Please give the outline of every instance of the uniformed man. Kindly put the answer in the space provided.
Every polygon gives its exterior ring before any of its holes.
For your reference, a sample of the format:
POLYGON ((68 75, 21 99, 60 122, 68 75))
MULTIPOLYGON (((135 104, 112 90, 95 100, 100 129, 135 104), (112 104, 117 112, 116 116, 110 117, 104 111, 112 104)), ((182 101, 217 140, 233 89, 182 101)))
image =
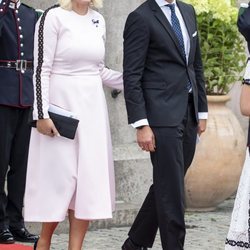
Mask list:
POLYGON ((35 10, 25 5, 20 3, 20 0, 0 0, 0 243, 5 244, 14 243, 14 241, 33 242, 39 237, 29 233, 24 224, 22 213, 26 174, 28 151, 30 135, 30 127, 28 124, 28 119, 31 107, 33 103, 33 86, 32 82, 33 68, 33 41, 35 26, 38 16, 35 10), (4 188, 6 176, 7 174, 7 195, 4 188))

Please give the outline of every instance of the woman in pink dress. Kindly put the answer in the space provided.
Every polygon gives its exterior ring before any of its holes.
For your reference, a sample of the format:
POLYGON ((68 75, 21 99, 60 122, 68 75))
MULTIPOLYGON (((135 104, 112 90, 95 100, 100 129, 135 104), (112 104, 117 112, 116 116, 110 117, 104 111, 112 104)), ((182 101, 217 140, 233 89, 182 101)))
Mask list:
POLYGON ((36 247, 37 250, 46 250, 50 249, 52 235, 59 222, 64 220, 68 212, 70 224, 69 250, 81 250, 84 237, 91 220, 111 218, 114 207, 114 173, 109 123, 103 85, 104 84, 113 88, 122 89, 122 74, 104 67, 105 44, 105 22, 102 15, 90 8, 92 4, 96 7, 100 7, 101 0, 60 0, 60 6, 55 6, 45 11, 37 25, 35 37, 34 84, 35 97, 33 117, 37 122, 37 128, 32 130, 27 174, 24 215, 26 221, 43 222, 41 235, 36 247), (51 104, 73 112, 80 120, 74 141, 58 135, 58 131, 49 117, 48 110, 51 104))

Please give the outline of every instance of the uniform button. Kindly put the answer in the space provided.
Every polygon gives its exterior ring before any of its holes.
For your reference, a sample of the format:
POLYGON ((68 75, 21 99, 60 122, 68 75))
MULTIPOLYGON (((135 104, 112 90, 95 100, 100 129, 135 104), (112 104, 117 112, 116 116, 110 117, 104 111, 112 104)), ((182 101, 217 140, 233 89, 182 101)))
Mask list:
POLYGON ((24 52, 21 52, 21 56, 24 56, 24 52))
POLYGON ((17 21, 20 22, 20 18, 17 18, 17 21))
POLYGON ((23 43, 21 43, 20 46, 23 47, 23 43))
POLYGON ((0 9, 0 12, 3 12, 3 9, 0 9))
POLYGON ((3 5, 6 5, 6 2, 3 2, 3 5))
POLYGON ((18 14, 19 11, 18 10, 14 10, 16 11, 14 12, 18 14))
POLYGON ((26 72, 23 70, 21 70, 21 73, 24 74, 26 72))
POLYGON ((22 33, 20 36, 21 40, 23 37, 22 33))
POLYGON ((22 28, 23 27, 19 26, 19 30, 22 30, 22 28))

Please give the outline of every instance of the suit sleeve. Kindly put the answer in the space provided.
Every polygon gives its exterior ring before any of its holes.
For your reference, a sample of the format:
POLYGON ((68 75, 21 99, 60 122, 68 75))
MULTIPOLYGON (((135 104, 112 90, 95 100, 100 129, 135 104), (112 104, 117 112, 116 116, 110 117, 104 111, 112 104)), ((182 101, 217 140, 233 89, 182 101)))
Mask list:
POLYGON ((146 110, 144 97, 141 85, 145 62, 146 60, 149 42, 149 29, 144 20, 138 13, 132 12, 128 17, 125 25, 124 34, 124 58, 123 65, 124 71, 123 75, 124 85, 124 94, 125 98, 128 117, 128 121, 130 124, 143 119, 147 119, 147 114, 146 110))
POLYGON ((2 32, 3 22, 5 15, 9 7, 8 7, 10 3, 11 0, 4 0, 0 2, 0 37, 2 36, 2 32))
POLYGON ((36 25, 34 44, 34 73, 33 77, 34 89, 34 100, 33 119, 35 120, 49 118, 48 110, 49 108, 49 89, 50 77, 52 69, 57 42, 58 27, 55 15, 52 13, 48 13, 45 20, 44 25, 41 26, 41 22, 43 15, 39 20, 36 25))
MULTIPOLYGON (((196 78, 197 87, 198 91, 198 111, 199 113, 203 113, 208 112, 207 101, 205 86, 205 80, 203 66, 201 54, 200 45, 199 36, 197 36, 197 43, 194 62, 194 67, 196 78)), ((196 14, 194 10, 195 9, 193 9, 195 17, 196 20, 196 14)), ((197 24, 197 20, 196 23, 196 28, 198 31, 197 24)))

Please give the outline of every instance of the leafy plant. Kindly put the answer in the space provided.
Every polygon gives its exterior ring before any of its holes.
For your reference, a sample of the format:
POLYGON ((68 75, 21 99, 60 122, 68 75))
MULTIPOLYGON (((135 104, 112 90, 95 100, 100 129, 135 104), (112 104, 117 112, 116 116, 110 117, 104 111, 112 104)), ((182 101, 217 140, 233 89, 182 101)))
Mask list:
POLYGON ((238 31, 236 23, 237 21, 238 10, 234 5, 231 0, 186 0, 186 2, 192 4, 196 10, 202 55, 203 60, 207 94, 220 95, 228 93, 233 83, 240 79, 240 74, 244 68, 246 59, 245 54, 245 48, 243 40, 238 31))

